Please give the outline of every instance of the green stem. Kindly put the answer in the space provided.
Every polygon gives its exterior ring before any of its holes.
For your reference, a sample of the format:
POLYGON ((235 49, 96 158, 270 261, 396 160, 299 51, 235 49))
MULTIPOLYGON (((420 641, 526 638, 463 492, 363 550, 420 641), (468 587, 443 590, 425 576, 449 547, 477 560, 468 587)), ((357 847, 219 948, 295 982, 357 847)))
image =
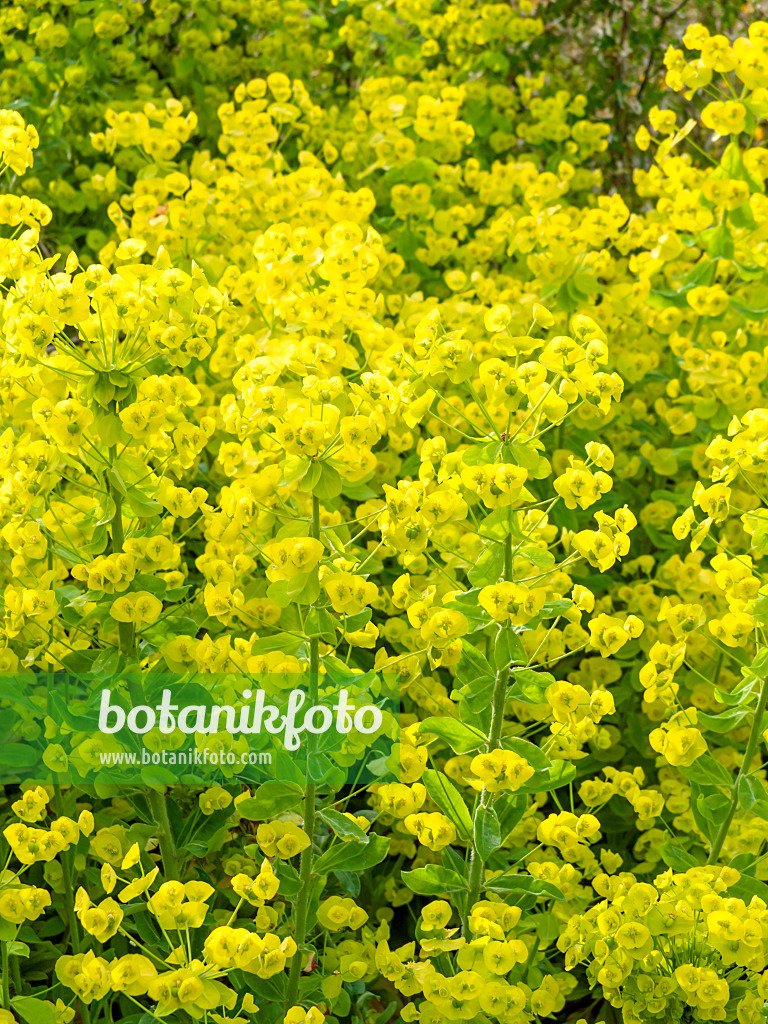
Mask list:
MULTIPOLYGON (((158 836, 164 875, 167 880, 179 878, 179 866, 165 798, 162 794, 151 788, 147 795, 150 812, 158 829, 158 836)), ((111 496, 115 505, 115 509, 111 523, 112 551, 117 554, 123 550, 124 536, 122 521, 122 496, 116 488, 110 488, 111 496)), ((135 637, 133 624, 118 622, 119 648, 129 661, 129 672, 132 668, 130 663, 135 657, 135 637)), ((131 679, 130 684, 131 701, 136 705, 144 703, 143 689, 139 680, 131 679)), ((113 446, 110 450, 110 463, 114 463, 117 449, 113 446)))
MULTIPOLYGON (((123 551, 124 539, 122 520, 122 495, 114 488, 110 488, 110 494, 115 505, 115 510, 111 523, 112 553, 119 553, 123 551)), ((119 622, 118 626, 119 644, 121 652, 132 655, 134 648, 134 628, 132 623, 119 622)), ((111 448, 110 453, 112 461, 114 461, 115 448, 111 448)))
MULTIPOLYGON (((69 931, 69 936, 73 954, 77 955, 80 950, 80 940, 77 920, 74 908, 74 899, 71 870, 72 866, 71 850, 67 850, 62 853, 63 880, 65 899, 65 908, 69 931)), ((60 784, 54 782, 54 806, 59 817, 63 817, 65 813, 63 797, 60 784)))
POLYGON ((154 790, 149 790, 148 801, 155 825, 159 826, 158 836, 164 875, 167 880, 180 879, 180 873, 178 859, 167 809, 167 802, 164 795, 154 790))
POLYGON ((726 839, 739 803, 739 787, 741 778, 750 775, 750 767, 761 736, 764 713, 768 699, 768 672, 763 679, 751 729, 744 756, 740 769, 732 788, 731 801, 728 811, 722 822, 711 848, 707 863, 712 864, 716 863, 726 839))
POLYGON ((10 1011, 9 973, 9 961, 8 942, 3 940, 0 944, 2 963, 2 1003, 4 1010, 10 1011))
POLYGON ((714 678, 712 680, 712 685, 715 689, 718 685, 720 677, 724 659, 722 651, 720 651, 716 662, 714 678))
POLYGON ((14 984, 14 989, 17 996, 21 996, 23 991, 23 986, 22 982, 19 962, 19 958, 14 956, 11 960, 11 968, 14 984))
MULTIPOLYGON (((486 749, 489 752, 499 747, 503 728, 506 694, 511 672, 511 665, 497 671, 492 701, 492 714, 490 731, 486 749)), ((483 878, 483 861, 473 840, 469 872, 469 889, 463 923, 463 935, 468 938, 468 921, 472 908, 478 899, 483 878)), ((487 789, 483 788, 479 806, 486 807, 490 804, 492 795, 487 789)))
MULTIPOLYGON (((504 713, 507 689, 510 681, 511 664, 497 671, 492 699, 492 712, 489 738, 486 747, 487 753, 500 746, 504 720, 504 713)), ((472 908, 478 900, 483 879, 483 862, 473 837, 469 871, 469 888, 462 925, 462 935, 469 938, 469 927, 468 923, 472 908)), ((505 539, 504 558, 504 580, 511 580, 513 575, 513 554, 511 528, 512 511, 510 506, 508 511, 510 530, 505 539)), ((480 802, 480 807, 487 807, 491 801, 491 793, 483 787, 480 802)), ((511 628, 510 624, 502 628, 511 628)))
MULTIPOLYGON (((304 797, 303 828, 309 838, 309 844, 301 853, 299 874, 300 886, 296 904, 294 939, 298 948, 291 962, 286 992, 285 1011, 297 1004, 299 985, 304 955, 303 948, 306 940, 310 890, 312 882, 313 856, 313 841, 315 821, 315 807, 316 787, 308 779, 304 797)), ((319 637, 310 637, 309 706, 317 705, 319 688, 319 637)), ((317 540, 320 536, 320 509, 319 500, 313 494, 311 536, 317 540)), ((314 750, 316 739, 313 733, 307 735, 307 755, 308 759, 314 750)))
MULTIPOLYGON (((73 954, 78 954, 80 947, 80 939, 77 919, 74 908, 74 895, 72 883, 74 864, 73 852, 69 849, 61 853, 65 908, 68 926, 70 946, 73 954)), ((64 801, 60 783, 54 781, 54 806, 58 817, 63 817, 65 813, 64 801)), ((87 1004, 81 1001, 80 1007, 83 1024, 90 1024, 90 1010, 87 1004)), ((48 696, 49 702, 53 691, 53 673, 51 668, 48 674, 48 696)), ((47 555, 47 562, 49 571, 53 568, 53 550, 49 543, 47 555)), ((14 974, 15 979, 17 995, 22 995, 21 979, 14 974)), ((20 974, 18 962, 14 959, 14 970, 20 974)))

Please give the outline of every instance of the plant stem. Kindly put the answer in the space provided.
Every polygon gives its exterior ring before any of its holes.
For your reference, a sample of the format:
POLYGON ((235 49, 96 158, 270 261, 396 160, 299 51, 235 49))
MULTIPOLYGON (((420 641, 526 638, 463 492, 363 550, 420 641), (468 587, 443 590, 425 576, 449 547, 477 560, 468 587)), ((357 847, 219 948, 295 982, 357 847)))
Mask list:
POLYGON ((0 942, 0 948, 2 960, 2 1004, 4 1010, 10 1011, 9 974, 9 960, 8 945, 7 941, 0 942))
MULTIPOLYGON (((116 488, 110 488, 110 494, 115 505, 115 510, 111 523, 112 553, 119 553, 123 551, 124 537, 122 521, 122 496, 116 488)), ((121 652, 128 654, 134 653, 134 632, 132 623, 118 622, 119 645, 121 652)), ((111 448, 110 453, 112 461, 114 461, 115 448, 111 448)))
MULTIPOLYGON (((74 909, 74 899, 71 870, 72 863, 69 849, 62 853, 63 880, 65 893, 65 908, 69 931, 70 944, 75 955, 80 952, 80 940, 77 920, 74 909)), ((64 817, 64 804, 60 783, 54 783, 54 806, 59 817, 64 817)))
MULTIPOLYGON (((299 874, 300 880, 300 890, 297 898, 294 937, 298 949, 291 962, 286 992, 285 1011, 297 1004, 299 985, 303 960, 303 947, 306 940, 310 890, 312 881, 316 786, 309 780, 309 759, 315 748, 315 734, 309 733, 307 737, 307 764, 308 776, 304 799, 303 828, 309 838, 309 844, 301 853, 299 874)), ((309 706, 317 704, 319 688, 319 637, 310 637, 309 706)), ((317 540, 320 536, 320 508, 318 499, 313 494, 311 536, 317 540)))
POLYGON ((14 984, 14 989, 17 996, 21 996, 23 991, 23 986, 21 976, 19 961, 19 957, 13 957, 11 960, 11 968, 14 984))
MULTIPOLYGON (((150 812, 158 829, 158 835, 164 875, 167 880, 179 878, 179 867, 166 802, 162 793, 150 788, 147 795, 150 812)), ((117 554, 123 550, 124 538, 122 522, 122 497, 116 488, 110 488, 110 493, 115 505, 115 510, 111 523, 112 551, 117 554)), ((135 657, 135 637, 133 624, 121 622, 118 624, 119 646, 120 652, 126 656, 129 662, 129 671, 133 668, 130 663, 135 657)), ((129 677, 131 700, 136 706, 144 703, 143 689, 140 681, 129 677)), ((116 450, 113 446, 110 450, 110 462, 114 463, 116 450)))
MULTIPOLYGON (((486 749, 489 752, 499 747, 503 725, 506 695, 511 669, 511 665, 497 671, 492 701, 492 714, 490 731, 486 749)), ((478 900, 483 877, 483 861, 477 849, 473 838, 469 875, 469 888, 463 924, 463 936, 468 937, 468 920, 473 906, 478 900)), ((486 807, 490 804, 492 794, 483 787, 479 806, 486 807)))
POLYGON ((148 794, 149 807, 154 819, 154 823, 159 826, 158 836, 165 879, 180 879, 180 873, 178 859, 167 809, 167 804, 164 795, 151 788, 148 794))
POLYGON ((741 779, 749 775, 752 761, 760 739, 765 709, 768 702, 768 672, 763 679, 751 729, 744 756, 739 772, 732 788, 731 801, 729 809, 719 829, 711 848, 707 863, 711 864, 716 863, 726 839, 739 803, 739 787, 741 779))
MULTIPOLYGON (((497 670, 492 699, 492 712, 489 736, 485 751, 490 752, 499 747, 502 733, 507 689, 510 681, 511 664, 497 670)), ((462 925, 462 934, 468 938, 468 921, 472 908, 478 899, 483 878, 483 861, 478 851, 473 836, 469 873, 469 888, 462 925)), ((504 578, 509 581, 512 576, 513 561, 512 538, 510 532, 505 539, 504 566, 504 578)), ((480 807, 487 807, 491 800, 491 793, 484 787, 481 794, 480 807)), ((512 628, 508 623, 504 628, 512 628)))

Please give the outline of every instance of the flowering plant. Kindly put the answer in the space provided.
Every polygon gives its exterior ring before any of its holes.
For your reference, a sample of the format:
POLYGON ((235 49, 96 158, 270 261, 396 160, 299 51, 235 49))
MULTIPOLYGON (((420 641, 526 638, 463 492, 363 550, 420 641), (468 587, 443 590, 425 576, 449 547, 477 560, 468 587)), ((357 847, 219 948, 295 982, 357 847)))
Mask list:
MULTIPOLYGON (((695 23, 663 57, 672 101, 638 129, 634 196, 598 191, 606 130, 586 117, 586 98, 521 75, 516 85, 534 120, 510 123, 515 102, 471 72, 484 42, 501 25, 506 46, 538 31, 532 9, 487 4, 469 36, 465 4, 436 13, 390 3, 346 14, 338 31, 362 77, 353 98, 328 59, 323 75, 260 74, 234 4, 219 29, 240 55, 215 88, 109 107, 91 135, 77 202, 34 175, 45 138, 18 107, 0 110, 2 332, 0 530, 3 581, 0 647, 6 859, 0 878, 1 1022, 194 1020, 296 1024, 342 1021, 615 1022, 765 1021, 768 937, 766 649, 766 272, 768 25, 757 21, 734 42, 695 23), (250 771, 244 729, 228 727, 256 689, 282 713, 303 698, 324 716, 340 691, 378 712, 371 730, 347 731, 333 749, 313 727, 276 739, 274 772, 250 771), (185 744, 221 770, 169 772, 185 744), (86 210, 95 221, 80 249, 62 215, 86 210), (131 777, 112 770, 129 751, 145 753, 131 777), (170 720, 171 701, 204 714, 170 720), (377 31, 404 49, 380 54, 377 31), (395 681, 399 708, 384 708, 395 681)), ((60 20, 2 16, 56 49, 85 18, 77 4, 60 20)), ((117 39, 147 13, 133 6, 96 15, 96 37, 117 39)), ((195 84, 181 54, 173 81, 180 92, 195 84)), ((161 29, 180 12, 150 4, 161 29)), ((136 52, 151 63, 155 27, 136 52)), ((490 48, 481 66, 506 75, 490 48)), ((186 47, 208 52, 190 26, 186 47)))

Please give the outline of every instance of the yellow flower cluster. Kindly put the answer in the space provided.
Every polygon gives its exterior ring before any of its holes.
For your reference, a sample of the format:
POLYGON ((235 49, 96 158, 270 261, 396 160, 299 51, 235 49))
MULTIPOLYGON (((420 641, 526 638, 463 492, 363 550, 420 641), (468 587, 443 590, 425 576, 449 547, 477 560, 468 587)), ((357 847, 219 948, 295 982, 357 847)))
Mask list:
POLYGON ((739 873, 731 868, 710 867, 692 868, 680 875, 668 870, 651 884, 637 881, 633 875, 599 877, 594 885, 603 899, 585 914, 573 916, 557 943, 570 969, 581 963, 587 963, 587 973, 599 983, 611 1003, 622 1008, 623 1019, 636 1024, 648 1018, 684 1019, 680 1013, 694 1013, 693 1020, 727 1020, 725 1005, 736 995, 738 1020, 755 1020, 756 996, 763 997, 766 960, 766 903, 754 896, 748 906, 741 899, 728 896, 728 888, 739 881, 739 873), (756 983, 754 990, 739 985, 731 992, 734 974, 726 976, 733 965, 746 970, 756 983))
MULTIPOLYGON (((299 755, 277 747, 275 775, 263 782, 231 765, 164 792, 170 776, 147 770, 145 793, 32 777, 8 794, 8 864, 0 882, 4 996, 36 993, 14 971, 35 920, 55 901, 67 921, 58 959, 43 945, 51 977, 74 994, 82 1019, 103 1000, 115 1018, 141 1012, 243 1022, 268 1001, 286 1024, 365 1015, 385 988, 403 1021, 568 1019, 587 988, 632 1023, 719 1020, 758 1024, 766 997, 768 790, 765 771, 768 404, 766 287, 768 26, 758 22, 736 41, 694 24, 664 56, 667 85, 686 101, 651 106, 630 194, 599 194, 606 127, 587 120, 587 99, 524 69, 519 54, 543 29, 530 4, 288 4, 195 1, 188 17, 176 4, 54 5, 0 11, 0 35, 12 70, 0 87, 30 99, 0 112, 1 198, 0 658, 10 725, 55 773, 94 773, 122 744, 81 730, 96 705, 69 694, 70 681, 141 675, 149 688, 167 671, 184 693, 198 675, 216 675, 216 699, 234 703, 252 680, 326 696, 336 684, 382 696, 385 679, 399 683, 400 709, 375 736, 349 736, 332 752, 311 736, 299 755), (131 88, 93 108, 107 54, 131 88), (338 774, 363 753, 373 777, 342 792, 338 774), (77 165, 55 170, 56 129, 66 127, 77 165)), ((247 740, 222 731, 190 740, 198 753, 243 755, 247 740)), ((152 729, 140 748, 158 756, 181 749, 185 736, 152 729)))

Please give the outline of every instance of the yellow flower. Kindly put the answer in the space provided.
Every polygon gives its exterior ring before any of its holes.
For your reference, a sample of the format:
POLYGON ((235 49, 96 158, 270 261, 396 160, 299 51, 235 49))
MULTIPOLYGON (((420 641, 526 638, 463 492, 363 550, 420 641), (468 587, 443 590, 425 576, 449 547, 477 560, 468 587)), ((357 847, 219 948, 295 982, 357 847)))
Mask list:
POLYGON ((507 790, 516 791, 533 776, 534 770, 525 758, 512 751, 498 748, 488 753, 476 755, 472 760, 470 769, 488 791, 493 793, 507 790))

